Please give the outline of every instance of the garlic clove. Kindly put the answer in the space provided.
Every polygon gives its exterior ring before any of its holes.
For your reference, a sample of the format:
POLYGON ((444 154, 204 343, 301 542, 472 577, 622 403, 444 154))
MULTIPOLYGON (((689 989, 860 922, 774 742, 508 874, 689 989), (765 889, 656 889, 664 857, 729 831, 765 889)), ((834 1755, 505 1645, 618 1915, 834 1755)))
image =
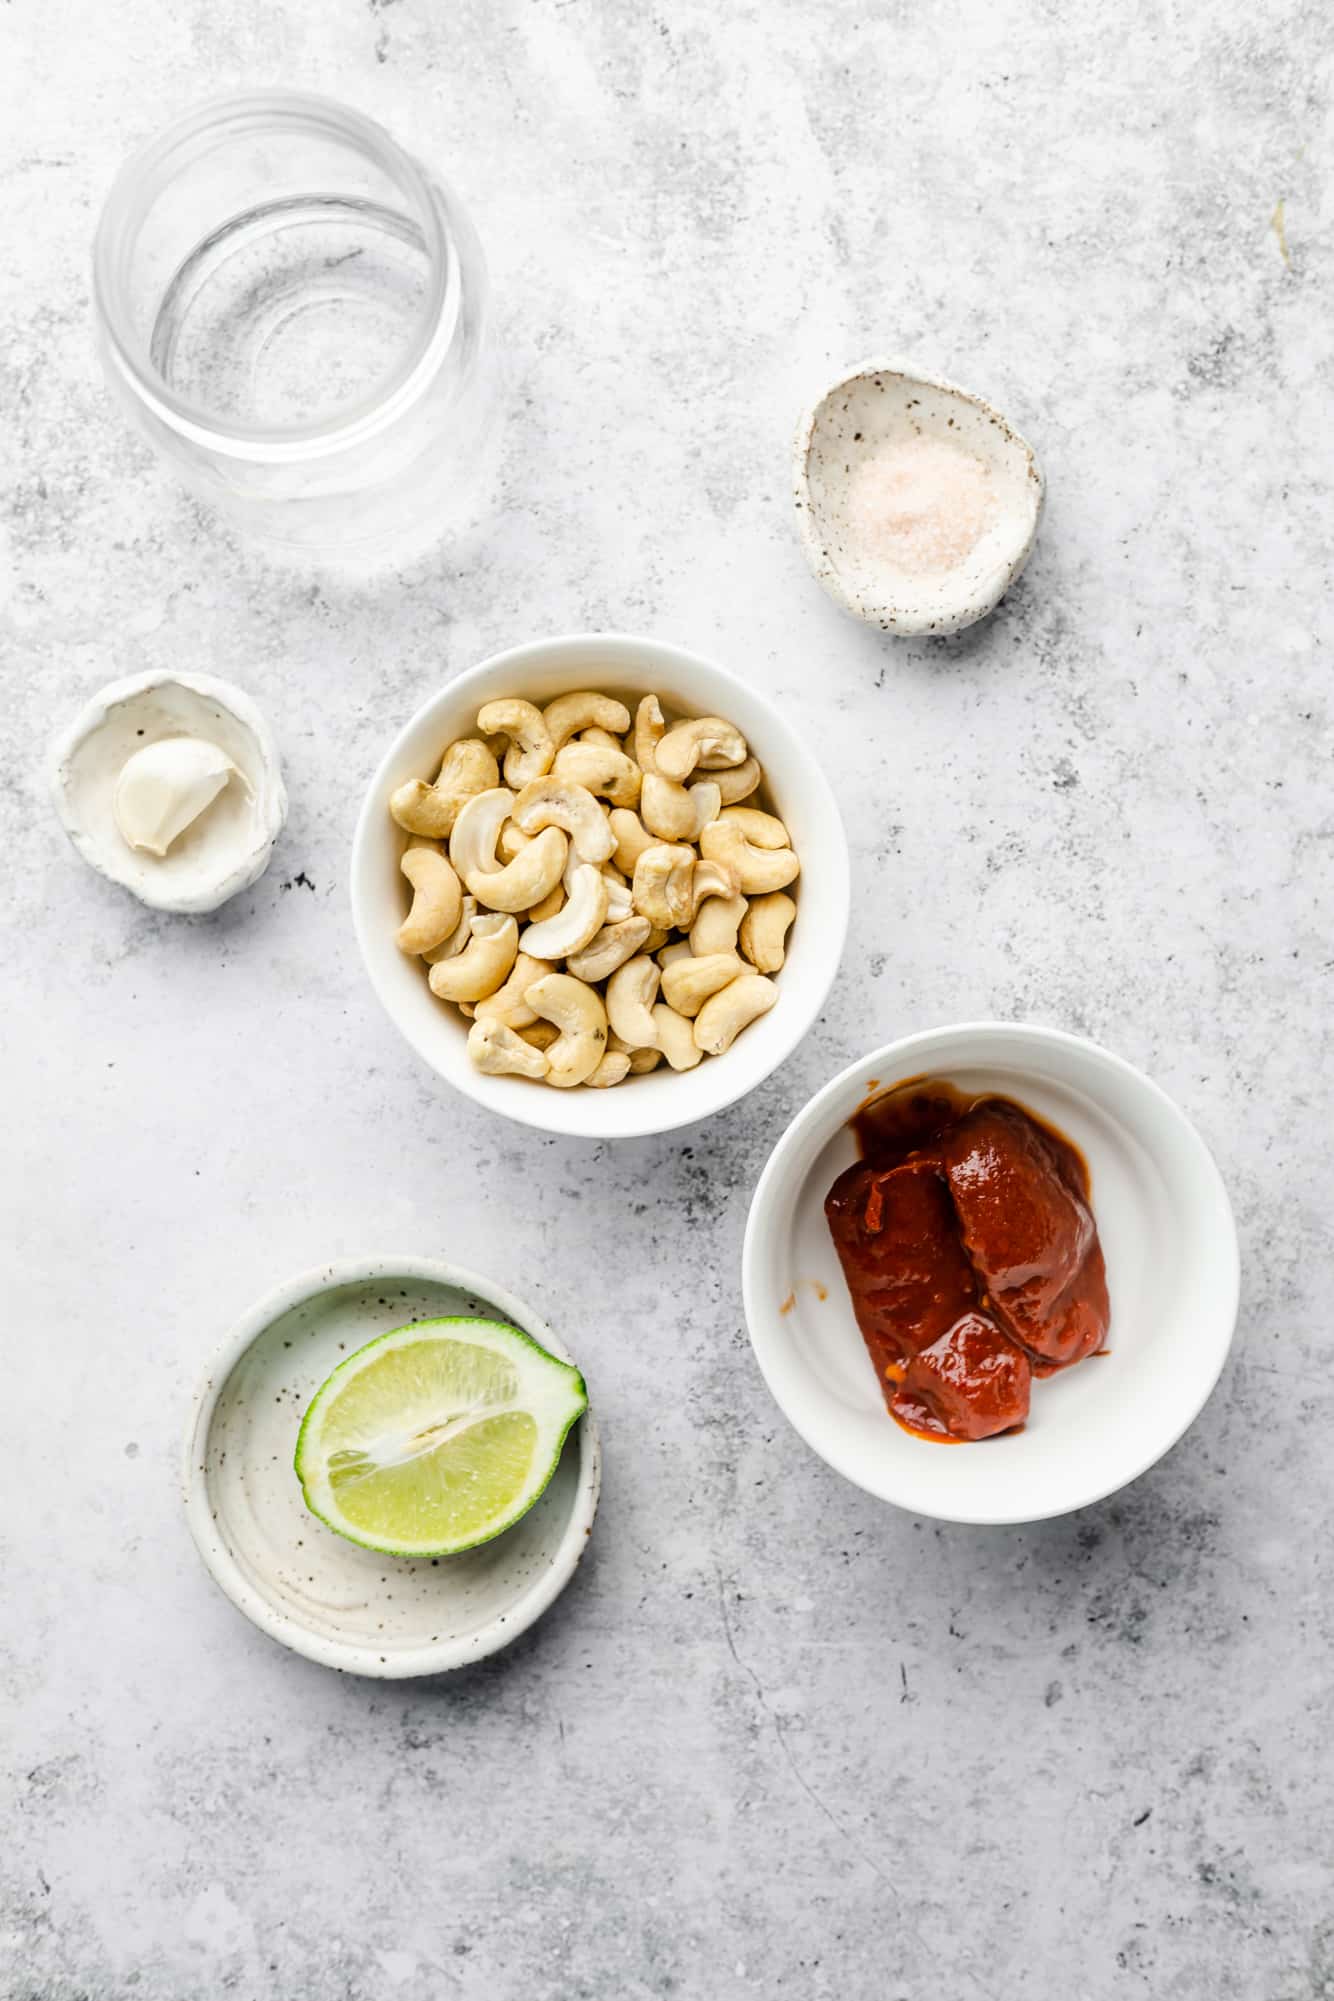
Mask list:
POLYGON ((129 848, 160 858, 166 856, 175 841, 206 812, 234 776, 241 777, 237 766, 216 743, 198 737, 177 736, 160 739, 135 752, 122 767, 116 783, 113 806, 116 826, 129 848))

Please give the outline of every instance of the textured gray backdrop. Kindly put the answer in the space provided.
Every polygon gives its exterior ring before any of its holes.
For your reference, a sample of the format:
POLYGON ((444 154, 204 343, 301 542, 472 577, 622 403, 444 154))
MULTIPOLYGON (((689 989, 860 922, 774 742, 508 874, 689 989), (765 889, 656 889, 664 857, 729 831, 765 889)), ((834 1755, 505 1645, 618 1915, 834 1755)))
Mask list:
POLYGON ((8 2001, 214 2001, 214 1997, 872 2001, 1334 1996, 1330 1679, 1329 854, 1329 16, 1318 0, 994 0, 595 4, 595 0, 11 0, 0 12, 0 488, 7 1004, 4 1571, 0 1990, 8 2001), (650 630, 710 652, 766 687, 821 744, 854 842, 855 916, 844 970, 820 1027, 771 1083, 707 1128, 621 1148, 542 1142, 436 1089, 375 1008, 355 957, 345 897, 349 838, 362 783, 391 731, 446 675, 519 638, 600 624, 650 630), (778 1419, 752 1364, 739 1311, 738 1248, 750 1189, 783 1122, 838 1066, 893 1034, 986 1013, 1086 1030, 1152 1071, 1200 1124, 1235 1195, 1245 1295, 1234 1361, 1190 1438, 1120 1500, 1028 1531, 943 1529, 884 1510, 825 1471, 778 1419), (109 407, 90 353, 87 248, 101 193, 127 147, 209 93, 280 80, 330 92, 382 119, 452 175, 489 245, 515 387, 501 504, 482 532, 374 591, 274 577, 175 494, 109 407), (438 1685, 368 1686, 315 1669, 258 1636, 213 1590, 189 1547, 174 1487, 180 1426, 202 1357, 248 1300, 297 1268, 342 1252, 463 1250, 536 1299, 584 1360, 605 1430, 608 1481, 589 1561, 554 1613, 506 1657, 438 1685), (1029 573, 988 625, 954 642, 891 643, 840 618, 803 570, 786 501, 788 432, 804 395, 843 362, 890 347, 991 394, 1038 445, 1051 500, 1029 573), (104 678, 164 664, 234 675, 268 706, 288 759, 292 820, 267 878, 215 920, 160 921, 77 865, 34 774, 47 735, 104 678))

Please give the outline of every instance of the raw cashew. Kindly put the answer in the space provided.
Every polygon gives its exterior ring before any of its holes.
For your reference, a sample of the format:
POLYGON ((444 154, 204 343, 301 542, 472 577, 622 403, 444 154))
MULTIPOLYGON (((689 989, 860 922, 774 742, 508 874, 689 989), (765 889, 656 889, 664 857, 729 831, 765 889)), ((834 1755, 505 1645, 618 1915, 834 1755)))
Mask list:
POLYGON ((698 912, 689 934, 691 949, 696 956, 702 957, 719 952, 735 952, 738 929, 748 907, 746 899, 739 894, 731 895, 711 894, 698 905, 698 912))
POLYGON ((743 974, 705 1002, 695 1020, 694 1033, 696 1045, 704 1054, 717 1055, 724 1053, 743 1029, 773 1006, 777 998, 777 990, 771 981, 757 974, 743 974))
POLYGON ((526 988, 551 969, 547 964, 523 952, 521 939, 519 952, 504 984, 491 995, 476 1004, 477 1020, 494 1020, 511 1029, 520 1030, 537 1022, 536 1012, 526 1003, 526 988))
POLYGON ((660 1003, 652 1009, 652 1023, 657 1043, 671 1068, 675 1071, 692 1070, 702 1059, 702 1052, 696 1045, 691 1023, 666 1004, 660 1003))
POLYGON ((510 739, 504 758, 504 771, 507 784, 517 789, 544 775, 551 766, 555 750, 542 713, 532 703, 517 699, 501 699, 486 704, 477 715, 477 727, 484 735, 503 734, 510 739))
POLYGON ((607 923, 621 922, 630 918, 633 913, 633 899, 630 887, 617 871, 609 872, 606 866, 601 872, 607 885, 607 923))
POLYGON ((637 915, 624 920, 605 924, 583 949, 568 958, 568 970, 587 982, 594 983, 608 977, 643 947, 650 933, 648 920, 637 915))
POLYGON ((622 1082, 630 1069, 630 1056, 625 1053, 607 1050, 592 1073, 585 1081, 592 1088, 609 1088, 622 1082))
POLYGON ((650 1010, 659 990, 660 970, 654 960, 637 955, 619 967, 609 978, 606 989, 606 1007, 611 1028, 624 1043, 635 1049, 657 1046, 657 1037, 650 1010))
POLYGON ((580 731, 576 741, 619 752, 623 750, 623 744, 620 738, 608 731, 597 727, 594 727, 580 731))
POLYGON ((666 726, 658 695, 651 694, 643 697, 638 704, 635 715, 633 746, 635 757, 645 775, 656 772, 656 746, 664 734, 666 726))
POLYGON ((663 999, 681 1015, 692 1018, 698 1015, 706 1002, 743 974, 745 969, 737 954, 724 952, 703 958, 687 957, 664 969, 662 980, 663 999))
POLYGON ((479 1017, 470 1029, 467 1040, 468 1056, 476 1069, 490 1075, 517 1074, 537 1080, 544 1079, 548 1070, 548 1056, 525 1041, 509 1027, 494 1019, 479 1017))
POLYGON ((781 969, 785 959, 785 937, 796 916, 795 902, 781 890, 755 899, 749 905, 739 927, 741 949, 760 974, 770 974, 781 969))
POLYGON ((558 1039, 560 1031, 553 1023, 537 1019, 532 1026, 516 1031, 522 1039, 538 1050, 546 1050, 558 1039))
POLYGON ((692 956, 691 948, 687 940, 678 938, 675 942, 671 942, 657 952, 656 956, 659 964, 664 970, 669 966, 692 956))
POLYGON ((398 931, 397 942, 403 952, 416 955, 438 948, 457 927, 462 907, 462 889, 453 867, 440 849, 434 846, 412 845, 404 852, 400 861, 401 870, 414 889, 410 912, 398 931))
POLYGON ((738 891, 738 872, 733 866, 713 860, 702 860, 697 863, 691 879, 691 898, 689 912, 685 922, 693 926, 702 903, 709 898, 730 898, 738 891))
POLYGON ((743 763, 733 768, 717 770, 715 780, 719 787, 723 805, 728 806, 739 802, 751 796, 758 789, 762 774, 758 760, 753 755, 747 757, 743 763))
POLYGON ((513 820, 523 832, 533 836, 546 827, 556 826, 564 830, 582 861, 597 864, 610 859, 617 843, 608 818, 593 795, 586 787, 548 775, 524 787, 513 807, 513 820))
POLYGON ((441 945, 421 955, 429 965, 454 957, 464 949, 471 935, 471 921, 478 913, 478 906, 475 898, 468 893, 462 897, 462 908, 459 922, 455 929, 441 945))
POLYGON ((392 817, 409 832, 431 838, 445 838, 451 833, 458 814, 467 799, 479 792, 497 786, 499 779, 498 763, 485 744, 476 739, 461 739, 451 744, 446 751, 436 780, 429 786, 420 780, 412 780, 397 788, 389 800, 392 817))
POLYGON ((672 932, 670 928, 654 926, 645 941, 642 949, 646 954, 651 955, 656 953, 670 942, 672 932))
POLYGON ((570 1088, 587 1081, 605 1054, 607 1037, 607 1014, 596 991, 572 975, 552 971, 529 987, 526 999, 541 1017, 554 1023, 562 1032, 547 1052, 548 1067, 547 1081, 559 1088, 570 1088))
POLYGON ((700 717, 678 723, 663 736, 656 746, 655 761, 657 772, 681 783, 701 764, 706 771, 739 765, 747 756, 746 740, 733 725, 718 717, 700 717))
POLYGON ((752 845, 766 851, 775 851, 791 847, 790 836, 782 821, 775 816, 755 808, 737 805, 728 807, 722 816, 730 826, 736 827, 752 845))
POLYGON ((507 787, 494 787, 475 795, 466 802, 458 814, 450 839, 450 860, 458 875, 465 881, 476 872, 496 872, 501 865, 496 858, 497 843, 514 804, 514 795, 507 787))
POLYGON ((633 808, 638 801, 642 779, 639 767, 620 750, 615 751, 579 742, 566 744, 555 756, 551 771, 560 779, 582 785, 596 795, 607 798, 614 807, 633 808))
POLYGON ((701 852, 707 858, 733 870, 737 878, 736 887, 747 896, 772 893, 787 886, 800 872, 799 859, 790 848, 762 848, 751 843, 742 829, 728 817, 735 812, 746 812, 745 808, 728 808, 719 819, 704 829, 700 839, 701 852))
POLYGON ((569 885, 566 900, 559 912, 544 920, 530 925, 523 935, 522 948, 533 957, 549 961, 579 952, 604 925, 607 907, 607 885, 598 868, 589 863, 580 863, 567 880, 569 885))
POLYGON ((560 881, 568 853, 568 839, 560 829, 551 826, 539 834, 509 863, 496 871, 474 870, 464 876, 469 890, 488 908, 516 914, 526 912, 543 900, 560 881))
POLYGON ((502 864, 511 861, 530 843, 532 836, 524 832, 511 819, 505 821, 500 831, 495 850, 496 855, 502 864))
POLYGON ((657 1049, 639 1049, 630 1053, 629 1060, 630 1074, 635 1075, 645 1074, 655 1069, 662 1059, 662 1052, 657 1049))
POLYGON ((647 848, 654 845, 654 839, 646 830, 635 812, 626 808, 617 808, 610 813, 609 823, 617 843, 614 856, 616 866, 628 876, 632 876, 640 854, 647 848))
POLYGON ((693 914, 691 881, 696 865, 696 854, 689 846, 660 844, 644 849, 635 865, 632 892, 635 909, 653 924, 669 928, 688 926, 693 914))
POLYGON ((686 842, 697 840, 703 827, 717 818, 721 807, 721 789, 711 781, 700 781, 689 789, 657 773, 648 773, 643 781, 639 812, 643 823, 651 833, 664 840, 686 842))
POLYGON ((475 1002, 494 994, 503 984, 514 964, 518 950, 518 926, 513 916, 485 913, 472 919, 470 941, 463 951, 450 959, 431 966, 428 983, 438 998, 456 1002, 475 1002))
POLYGON ((527 913, 528 922, 533 924, 542 923, 558 914, 564 906, 567 894, 563 878, 536 904, 527 913))
MULTIPOLYGON (((543 722, 556 752, 570 739, 592 727, 621 736, 630 728, 630 714, 622 703, 599 692, 586 690, 571 692, 556 698, 543 710, 543 722)), ((621 745, 612 746, 619 752, 621 745)))

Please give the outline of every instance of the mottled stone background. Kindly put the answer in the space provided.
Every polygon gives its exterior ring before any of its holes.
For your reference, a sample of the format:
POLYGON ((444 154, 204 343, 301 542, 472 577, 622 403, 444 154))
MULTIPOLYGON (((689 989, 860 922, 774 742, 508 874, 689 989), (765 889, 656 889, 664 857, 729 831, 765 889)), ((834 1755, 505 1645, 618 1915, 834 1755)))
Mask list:
POLYGON ((628 0, 10 0, 0 11, 2 527, 7 1255, 0 1990, 8 2001, 582 1997, 1292 2001, 1333 1996, 1329 984, 1330 18, 1320 0, 889 0, 639 3, 628 0), (506 642, 600 624, 651 630, 714 653, 767 688, 818 741, 846 805, 857 887, 847 962, 824 1020, 785 1069, 733 1114, 685 1135, 617 1148, 536 1141, 436 1088, 374 1005, 352 947, 346 897, 348 842, 362 783, 388 735, 439 680, 506 642), (750 1188, 784 1121, 837 1067, 889 1035, 979 1013, 1055 1022, 1093 1034, 1151 1071, 1195 1117, 1225 1170, 1244 1238, 1244 1307, 1233 1364, 1189 1439, 1118 1501, 1026 1531, 943 1529, 884 1510, 821 1467, 776 1415, 750 1358, 739 1306, 738 1251, 750 1188), (281 80, 331 92, 377 116, 444 165, 488 242, 515 386, 501 505, 480 534, 373 590, 275 577, 175 494, 109 407, 90 354, 87 251, 100 196, 127 147, 206 95, 281 80), (463 1248, 537 1299, 585 1361, 605 1430, 608 1480, 590 1559, 557 1609, 507 1656, 437 1685, 371 1686, 322 1672, 265 1641, 213 1590, 188 1544, 175 1487, 179 1432, 202 1357, 250 1298, 301 1266, 354 1250, 463 1248), (1051 500, 1029 573, 988 625, 954 642, 891 643, 840 618, 803 569, 786 500, 786 444, 800 401, 841 362, 901 349, 991 394, 1036 441, 1051 500), (34 772, 50 730, 112 674, 177 663, 235 676, 266 703, 287 755, 293 814, 269 875, 216 920, 160 921, 79 867, 34 772))

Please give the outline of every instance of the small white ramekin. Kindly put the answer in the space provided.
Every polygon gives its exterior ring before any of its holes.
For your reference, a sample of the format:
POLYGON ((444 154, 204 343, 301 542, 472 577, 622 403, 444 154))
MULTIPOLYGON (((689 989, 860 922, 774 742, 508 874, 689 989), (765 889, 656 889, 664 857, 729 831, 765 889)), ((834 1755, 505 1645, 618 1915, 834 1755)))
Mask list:
POLYGON ((800 1111, 771 1154, 752 1199, 743 1254, 744 1303, 752 1344, 768 1386, 789 1421, 818 1455, 864 1490, 916 1515, 972 1524, 1020 1524, 1082 1508, 1132 1482, 1166 1453, 1193 1423, 1219 1378, 1234 1333, 1239 1291, 1238 1240, 1226 1191, 1212 1157, 1184 1114, 1156 1085, 1120 1058, 1090 1042, 1050 1028, 976 1023, 906 1037, 867 1056, 833 1079, 800 1111), (1089 1163, 1092 1204, 1106 1259, 1112 1316, 1107 1352, 1034 1384, 1031 1415, 1022 1432, 959 1447, 911 1436, 890 1418, 855 1319, 822 1207, 830 1185, 857 1154, 848 1122, 872 1097, 895 1083, 924 1076, 948 1079, 969 1093, 1009 1095, 1071 1137, 1089 1163))
POLYGON ((350 896, 358 942, 375 991, 393 1022, 419 1055, 450 1085, 488 1109, 541 1130, 587 1138, 624 1138, 667 1131, 714 1115, 758 1085, 790 1054, 817 1017, 840 964, 850 911, 847 839, 832 791, 809 745, 765 696, 702 658, 659 641, 625 635, 596 634, 537 641, 499 654, 455 680, 425 705, 397 735, 371 781, 354 836, 350 896), (792 892, 799 907, 773 1008, 743 1032, 728 1051, 680 1074, 660 1067, 608 1090, 558 1090, 519 1077, 483 1075, 467 1058, 467 1020, 431 994, 423 964, 398 952, 394 936, 406 908, 399 861, 407 839, 388 814, 389 794, 406 779, 433 777, 449 742, 475 732, 477 711, 490 700, 515 695, 542 705, 560 693, 586 687, 632 699, 656 691, 666 706, 690 714, 719 714, 738 725, 764 770, 766 791, 801 860, 801 878, 792 892))

